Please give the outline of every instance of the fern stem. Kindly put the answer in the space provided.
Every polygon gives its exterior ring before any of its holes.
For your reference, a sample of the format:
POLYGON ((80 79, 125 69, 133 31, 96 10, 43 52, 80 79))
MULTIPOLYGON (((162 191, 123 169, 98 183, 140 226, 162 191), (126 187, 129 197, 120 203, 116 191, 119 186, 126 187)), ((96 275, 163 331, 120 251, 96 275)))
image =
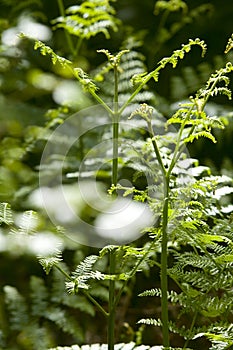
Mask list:
MULTIPOLYGON (((119 137, 119 125, 118 102, 118 69, 116 64, 114 67, 114 85, 113 114, 112 126, 113 140, 113 148, 112 171, 112 184, 116 187, 118 176, 118 159, 119 137)), ((115 334, 115 312, 116 308, 115 299, 115 280, 109 280, 109 307, 108 330, 108 350, 114 350, 115 334)), ((116 270, 116 256, 115 251, 110 250, 109 255, 109 266, 110 274, 115 274, 116 270)))
MULTIPOLYGON (((190 326, 189 332, 190 336, 191 334, 195 324, 198 313, 198 311, 196 311, 192 320, 192 322, 190 326)), ((188 340, 187 338, 183 347, 183 350, 185 350, 187 347, 190 340, 190 338, 188 338, 188 340)))
POLYGON ((81 37, 79 37, 77 43, 77 45, 76 45, 74 53, 75 57, 79 55, 78 54, 80 50, 83 40, 83 38, 81 37))
MULTIPOLYGON (((109 283, 109 306, 108 327, 108 350, 114 350, 115 334, 115 312, 116 308, 115 301, 115 280, 110 280, 109 283)), ((110 274, 115 274, 116 262, 116 260, 115 251, 110 251, 109 254, 109 260, 110 266, 109 268, 110 274)))
POLYGON ((154 133, 151 122, 149 120, 147 123, 149 132, 152 138, 152 143, 154 150, 156 156, 162 172, 163 177, 164 195, 163 211, 162 220, 162 232, 161 255, 161 277, 160 275, 161 283, 161 294, 162 292, 161 305, 162 330, 163 338, 163 347, 169 347, 169 330, 168 325, 169 321, 168 314, 168 283, 167 260, 167 246, 168 242, 167 231, 168 219, 169 197, 169 185, 170 177, 164 166, 162 158, 158 147, 156 142, 154 133))
POLYGON ((162 244, 161 249, 162 247, 161 256, 161 290, 162 296, 161 301, 162 315, 161 313, 162 323, 163 345, 165 347, 169 347, 169 330, 168 325, 169 321, 168 314, 168 288, 167 265, 167 248, 168 240, 167 233, 168 215, 169 193, 169 178, 166 178, 164 193, 164 204, 163 208, 162 229, 162 244))
POLYGON ((115 187, 117 185, 118 171, 118 158, 119 138, 119 123, 118 102, 118 71, 117 66, 114 66, 114 90, 113 111, 114 109, 113 118, 113 149, 112 178, 112 183, 115 187))
POLYGON ((113 115, 114 112, 112 110, 94 91, 90 91, 90 94, 94 97, 96 101, 100 103, 110 115, 113 115))
MULTIPOLYGON (((190 107, 189 111, 186 116, 183 123, 182 124, 179 131, 178 136, 176 143, 175 150, 174 150, 172 159, 168 170, 168 174, 170 175, 177 161, 184 150, 186 146, 185 147, 185 143, 180 149, 181 140, 182 136, 186 123, 190 116, 194 106, 194 104, 190 107)), ((195 126, 193 126, 190 131, 188 136, 189 136, 193 133, 195 126)))
POLYGON ((69 274, 65 272, 65 270, 61 268, 58 264, 55 264, 54 267, 56 267, 69 281, 73 281, 73 278, 69 276, 69 274))
MULTIPOLYGON (((69 32, 66 29, 65 31, 65 35, 67 42, 68 45, 71 53, 72 53, 73 56, 75 56, 75 51, 72 39, 69 32)), ((58 5, 60 13, 62 17, 65 17, 65 10, 63 2, 63 0, 57 0, 58 5)))
POLYGON ((108 317, 109 315, 109 313, 105 311, 105 309, 91 296, 88 292, 83 290, 83 292, 87 297, 99 310, 100 311, 101 311, 104 316, 108 317))
POLYGON ((163 163, 159 150, 158 145, 157 147, 157 142, 156 142, 154 133, 151 122, 147 122, 148 126, 148 130, 150 134, 152 139, 152 143, 154 150, 156 156, 162 171, 163 176, 165 177, 166 175, 166 170, 163 163))

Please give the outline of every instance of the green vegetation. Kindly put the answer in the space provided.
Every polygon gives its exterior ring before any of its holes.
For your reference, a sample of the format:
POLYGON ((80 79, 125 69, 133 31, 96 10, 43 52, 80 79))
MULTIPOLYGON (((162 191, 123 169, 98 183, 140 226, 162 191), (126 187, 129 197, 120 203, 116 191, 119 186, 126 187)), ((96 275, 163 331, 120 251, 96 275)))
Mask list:
MULTIPOLYGON (((0 239, 1 247, 0 349, 13 350, 77 349, 99 347, 102 342, 110 350, 117 344, 118 349, 156 346, 161 349, 230 349, 233 345, 232 318, 233 208, 232 201, 233 185, 230 153, 232 124, 231 119, 233 34, 225 27, 220 45, 216 52, 208 53, 206 36, 212 29, 207 17, 221 20, 230 9, 218 13, 219 4, 176 0, 139 3, 107 0, 46 2, 42 0, 23 0, 19 4, 12 0, 1 2, 2 15, 0 22, 2 37, 0 56, 1 91, 0 98, 1 115, 0 146, 0 239)), ((214 31, 208 41, 215 42, 214 31)))

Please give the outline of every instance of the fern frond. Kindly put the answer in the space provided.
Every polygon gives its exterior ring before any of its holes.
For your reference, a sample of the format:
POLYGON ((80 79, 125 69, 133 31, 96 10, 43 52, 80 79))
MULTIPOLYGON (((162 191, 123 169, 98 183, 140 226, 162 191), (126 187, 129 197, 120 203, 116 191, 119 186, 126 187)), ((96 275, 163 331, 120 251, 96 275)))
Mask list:
POLYGON ((216 143, 217 142, 215 138, 210 132, 206 131, 202 131, 195 133, 191 135, 183 140, 184 143, 191 143, 195 140, 199 139, 200 137, 204 137, 209 139, 210 140, 214 143, 216 143))
POLYGON ((163 58, 158 64, 163 68, 169 63, 171 64, 173 68, 175 68, 178 62, 178 59, 183 59, 185 54, 189 52, 190 52, 191 48, 193 45, 197 45, 201 47, 202 51, 202 58, 205 54, 207 49, 207 47, 204 41, 199 39, 199 38, 194 39, 196 40, 190 39, 189 40, 188 44, 183 44, 181 49, 177 50, 176 49, 170 57, 163 58))
POLYGON ((3 224, 9 225, 13 224, 13 217, 11 208, 10 204, 6 203, 0 203, 0 225, 3 224))
POLYGON ((103 275, 97 271, 93 272, 93 266, 96 262, 99 256, 93 255, 87 257, 78 265, 76 269, 72 274, 71 280, 69 280, 66 284, 66 288, 68 292, 69 293, 73 294, 77 293, 79 288, 84 289, 89 289, 89 285, 86 282, 91 279, 96 277, 97 279, 97 274, 99 273, 99 277, 100 279, 104 279, 103 275))
POLYGON ((229 52, 233 47, 233 33, 230 38, 228 40, 225 51, 224 52, 225 54, 229 52))
MULTIPOLYGON (((77 309, 90 315, 93 316, 95 315, 95 310, 92 304, 83 296, 79 294, 78 296, 73 293, 71 294, 67 294, 66 281, 66 279, 64 275, 62 275, 60 271, 56 269, 53 269, 52 274, 51 298, 52 303, 54 303, 57 305, 62 305, 66 307, 70 307, 72 309, 77 309)), ((68 274, 69 272, 68 268, 63 261, 60 265, 64 271, 68 274)))
POLYGON ((29 321, 28 310, 27 304, 25 298, 19 293, 17 289, 11 286, 6 285, 5 287, 4 285, 5 300, 7 307, 9 311, 10 325, 11 329, 17 331, 21 331, 23 327, 27 326, 29 321))
POLYGON ((98 258, 98 256, 96 255, 91 255, 87 257, 76 267, 75 272, 73 272, 73 277, 75 278, 82 277, 86 276, 88 279, 93 269, 93 267, 96 262, 98 258))
POLYGON ((37 213, 31 210, 25 212, 19 217, 18 222, 19 220, 19 227, 11 231, 11 232, 24 235, 30 235, 34 234, 38 225, 38 217, 37 213))
POLYGON ((55 266, 60 262, 62 261, 62 255, 61 251, 57 250, 52 255, 44 257, 42 256, 38 256, 39 263, 41 264, 43 268, 47 275, 48 274, 49 274, 53 266, 55 266))
POLYGON ((84 90, 84 91, 93 92, 97 91, 98 89, 98 88, 84 71, 80 68, 75 68, 74 67, 73 72, 74 75, 81 84, 84 90))
POLYGON ((45 312, 47 309, 49 305, 48 299, 49 295, 47 288, 45 287, 44 280, 35 276, 32 276, 30 280, 31 298, 32 301, 31 312, 33 316, 42 317, 43 317, 45 312))
POLYGON ((141 319, 136 323, 141 324, 150 325, 160 327, 162 326, 162 321, 159 319, 147 318, 145 319, 141 319))
POLYGON ((139 294, 140 297, 155 296, 161 297, 161 290, 159 289, 152 288, 154 289, 147 290, 139 294))
POLYGON ((83 342, 84 338, 83 330, 77 322, 75 318, 76 317, 71 316, 64 310, 59 307, 51 306, 46 310, 46 311, 44 315, 45 318, 51 321, 57 325, 63 332, 74 336, 77 339, 79 339, 79 341, 83 342))
POLYGON ((110 252, 116 251, 119 247, 115 245, 108 245, 106 246, 102 249, 101 250, 99 253, 99 255, 101 258, 110 252))
MULTIPOLYGON (((72 65, 72 62, 58 55, 53 51, 51 47, 47 46, 42 42, 38 40, 35 40, 34 49, 34 50, 38 50, 39 49, 41 54, 44 56, 48 55, 49 57, 50 55, 53 64, 59 63, 63 68, 67 68, 70 69, 72 65)), ((22 35, 20 36, 24 37, 26 36, 22 35)))
POLYGON ((115 55, 111 54, 108 50, 105 49, 101 49, 96 51, 99 53, 101 53, 105 54, 108 60, 108 61, 112 67, 118 67, 120 65, 121 57, 125 54, 129 52, 129 50, 122 50, 115 55))
MULTIPOLYGON (((145 63, 144 65, 145 57, 141 53, 131 49, 130 51, 126 50, 122 50, 124 54, 121 57, 120 65, 118 66, 119 74, 118 84, 119 100, 121 104, 128 100, 131 96, 135 84, 134 80, 134 76, 141 75, 141 74, 145 75, 145 63)), ((113 67, 109 62, 108 63, 100 67, 94 71, 95 79, 99 82, 101 87, 102 93, 104 97, 112 100, 113 94, 112 86, 114 82, 114 75, 112 71, 108 71, 113 67)), ((135 97, 134 103, 141 102, 139 103, 146 102, 150 103, 154 98, 154 94, 150 91, 145 91, 146 85, 143 90, 135 97)), ((132 110, 133 106, 129 106, 127 110, 127 118, 130 113, 129 108, 132 110)))
POLYGON ((158 2, 157 0, 154 9, 154 14, 157 15, 162 11, 176 12, 177 11, 182 10, 182 12, 187 12, 188 8, 186 3, 184 1, 180 0, 168 0, 170 1, 159 0, 158 2))
POLYGON ((77 5, 69 7, 66 11, 66 17, 59 17, 52 21, 54 25, 54 29, 63 28, 71 34, 83 39, 87 39, 100 33, 103 33, 108 40, 110 37, 109 30, 117 31, 120 21, 115 18, 115 10, 110 4, 108 0, 95 0, 91 1, 84 1, 81 5, 77 5))
POLYGON ((197 333, 193 339, 196 339, 203 336, 210 340, 212 344, 210 350, 227 350, 232 348, 233 344, 233 337, 231 333, 231 335, 226 331, 219 329, 218 331, 222 333, 223 334, 217 334, 209 332, 203 333, 205 332, 197 333))

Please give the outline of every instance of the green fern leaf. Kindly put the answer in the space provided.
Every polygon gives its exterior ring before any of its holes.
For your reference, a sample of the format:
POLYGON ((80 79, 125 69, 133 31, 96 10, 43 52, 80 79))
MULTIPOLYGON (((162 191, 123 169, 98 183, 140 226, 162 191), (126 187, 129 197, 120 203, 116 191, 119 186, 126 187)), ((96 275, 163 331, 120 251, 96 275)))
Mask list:
POLYGON ((54 254, 49 256, 44 257, 40 256, 38 256, 39 262, 42 266, 44 270, 48 275, 52 268, 52 267, 57 265, 61 260, 62 262, 62 253, 60 251, 56 250, 54 254))
POLYGON ((114 17, 115 13, 114 8, 110 5, 108 0, 95 0, 91 1, 84 1, 81 5, 77 5, 70 7, 66 10, 66 17, 59 17, 52 21, 55 29, 62 28, 66 30, 71 34, 83 39, 87 39, 100 33, 103 33, 108 40, 110 37, 109 30, 117 31, 120 21, 114 17))
POLYGON ((76 317, 71 316, 64 310, 59 307, 55 307, 51 306, 46 310, 46 312, 44 315, 45 318, 53 322, 65 333, 69 334, 73 336, 80 341, 83 342, 84 338, 83 330, 77 322, 75 318, 76 317))
POLYGON ((4 286, 5 300, 7 307, 9 311, 10 322, 10 326, 12 330, 20 331, 25 327, 28 325, 29 319, 28 313, 28 309, 25 298, 20 294, 16 288, 6 285, 8 286, 4 286))
POLYGON ((11 232, 24 235, 31 235, 35 233, 38 225, 38 217, 37 213, 31 210, 24 212, 18 220, 19 222, 19 227, 15 229, 11 230, 11 232))
MULTIPOLYGON (((99 256, 93 255, 87 257, 77 266, 76 270, 72 273, 72 277, 70 277, 74 280, 66 282, 66 288, 68 292, 69 293, 73 294, 77 293, 79 288, 84 289, 89 289, 89 285, 86 282, 91 279, 96 277, 96 273, 98 273, 93 271, 93 267, 96 262, 99 256)), ((98 278, 103 279, 101 273, 100 272, 98 278)))
POLYGON ((228 40, 225 51, 224 52, 224 53, 228 53, 233 47, 233 33, 230 38, 228 40))
POLYGON ((216 143, 217 142, 215 138, 210 132, 206 131, 202 131, 195 133, 191 135, 183 140, 184 143, 191 143, 195 140, 196 140, 201 137, 203 137, 207 138, 213 142, 214 143, 216 143))
POLYGON ((32 301, 31 312, 33 316, 42 317, 43 317, 45 312, 47 309, 49 305, 48 300, 49 295, 48 294, 47 288, 45 287, 44 280, 35 276, 32 276, 30 280, 31 298, 32 301))
POLYGON ((182 12, 187 12, 188 8, 186 3, 184 1, 180 0, 168 0, 170 1, 159 0, 158 2, 157 0, 154 9, 154 14, 157 15, 162 11, 176 12, 182 10, 182 12))
POLYGON ((142 324, 155 326, 160 327, 162 326, 162 321, 159 319, 148 318, 146 319, 142 319, 137 322, 138 324, 142 324))
POLYGON ((11 207, 8 203, 0 203, 0 226, 3 222, 3 224, 9 225, 13 224, 13 218, 12 214, 11 207))

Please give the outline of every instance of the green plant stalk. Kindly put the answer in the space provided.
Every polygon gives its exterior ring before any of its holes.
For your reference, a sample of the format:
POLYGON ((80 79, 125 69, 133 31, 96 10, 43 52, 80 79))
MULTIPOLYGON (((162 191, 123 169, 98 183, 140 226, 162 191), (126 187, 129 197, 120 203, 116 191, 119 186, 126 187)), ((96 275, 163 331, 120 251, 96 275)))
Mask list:
POLYGON ((161 301, 161 307, 162 311, 161 312, 162 323, 163 347, 169 347, 169 330, 168 325, 169 321, 168 314, 168 283, 167 260, 167 246, 168 242, 167 231, 168 220, 169 198, 169 187, 170 177, 164 166, 155 137, 151 122, 149 119, 147 123, 148 125, 148 130, 152 138, 152 143, 156 157, 160 166, 162 173, 163 177, 164 195, 163 212, 162 219, 162 232, 161 255, 161 273, 160 277, 161 283, 161 292, 162 296, 161 301))
MULTIPOLYGON (((189 332, 191 336, 191 334, 193 329, 197 318, 198 312, 196 311, 192 320, 192 323, 191 323, 189 332)), ((185 350, 187 347, 190 340, 190 336, 185 342, 184 347, 183 345, 183 350, 185 350)))
MULTIPOLYGON (((74 47, 72 39, 68 31, 65 30, 65 34, 68 45, 71 52, 74 57, 75 55, 75 51, 76 51, 74 47)), ((63 0, 57 0, 58 5, 61 16, 65 17, 65 9, 64 7, 63 0)))
POLYGON ((101 311, 104 316, 108 317, 109 315, 109 313, 105 311, 101 305, 90 295, 87 291, 83 290, 83 294, 85 294, 90 301, 101 311))
POLYGON ((112 116, 113 130, 113 152, 112 173, 112 183, 115 187, 117 185, 118 171, 118 158, 119 138, 119 123, 118 102, 118 71, 117 66, 114 66, 114 91, 113 110, 114 112, 112 116))
MULTIPOLYGON (((118 174, 118 164, 119 130, 119 125, 118 102, 118 69, 116 64, 114 67, 114 92, 113 109, 114 113, 112 114, 112 118, 113 148, 112 172, 112 184, 116 186, 117 182, 118 174)), ((115 316, 116 312, 115 295, 115 280, 109 280, 109 306, 108 329, 108 350, 114 350, 115 336, 115 316)), ((109 252, 109 263, 110 265, 109 270, 110 274, 115 274, 116 270, 116 254, 114 250, 109 252)))
MULTIPOLYGON (((108 327, 108 350, 114 350, 115 336, 115 315, 116 311, 115 298, 115 280, 110 280, 109 283, 109 306, 108 327)), ((110 251, 109 256, 109 263, 110 265, 109 270, 110 274, 115 274, 116 262, 116 260, 115 251, 110 251)))
POLYGON ((163 212, 162 225, 162 242, 161 249, 162 247, 161 254, 161 294, 162 292, 161 305, 162 330, 163 338, 163 347, 169 347, 169 330, 168 325, 169 321, 168 314, 168 281, 167 274, 168 276, 167 269, 167 248, 168 240, 167 233, 168 215, 169 193, 169 180, 167 180, 165 187, 163 212))
POLYGON ((80 50, 83 40, 83 39, 84 38, 80 37, 79 36, 77 44, 75 48, 74 53, 75 57, 78 56, 80 50))

